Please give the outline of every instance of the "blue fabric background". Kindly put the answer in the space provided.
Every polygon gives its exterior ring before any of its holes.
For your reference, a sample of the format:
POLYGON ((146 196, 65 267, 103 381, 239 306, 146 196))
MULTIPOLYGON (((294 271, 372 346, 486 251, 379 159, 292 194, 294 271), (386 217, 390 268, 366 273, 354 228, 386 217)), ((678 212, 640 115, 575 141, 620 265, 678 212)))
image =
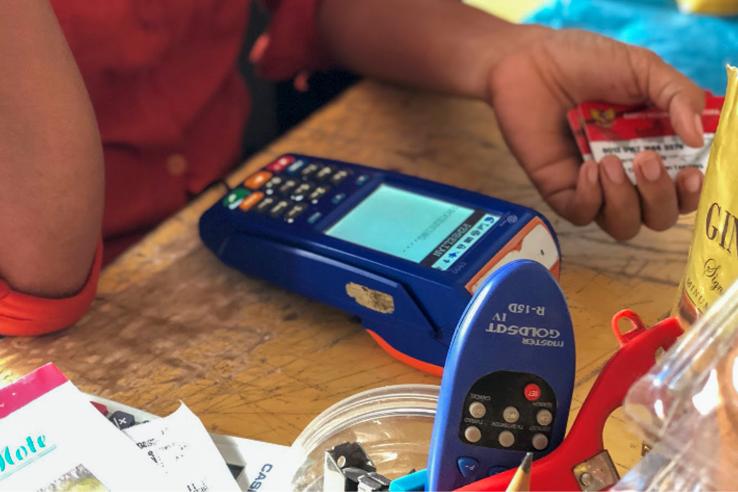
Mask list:
POLYGON ((721 95, 725 92, 726 79, 724 67, 725 63, 738 64, 738 17, 727 17, 723 18, 681 13, 672 0, 554 0, 529 16, 526 22, 537 23, 559 28, 581 28, 601 33, 625 42, 646 47, 652 50, 703 87, 721 95))

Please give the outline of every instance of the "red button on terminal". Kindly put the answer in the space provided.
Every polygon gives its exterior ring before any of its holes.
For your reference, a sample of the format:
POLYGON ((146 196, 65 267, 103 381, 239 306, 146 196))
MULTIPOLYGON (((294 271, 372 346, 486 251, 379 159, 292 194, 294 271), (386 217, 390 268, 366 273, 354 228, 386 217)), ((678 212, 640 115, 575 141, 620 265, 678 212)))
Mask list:
POLYGON ((285 155, 270 164, 266 166, 266 169, 271 172, 276 174, 281 172, 287 167, 295 161, 294 157, 289 155, 285 155))
POLYGON ((531 383, 524 386, 524 395, 526 399, 530 401, 534 401, 538 400, 541 396, 541 389, 537 384, 531 383))

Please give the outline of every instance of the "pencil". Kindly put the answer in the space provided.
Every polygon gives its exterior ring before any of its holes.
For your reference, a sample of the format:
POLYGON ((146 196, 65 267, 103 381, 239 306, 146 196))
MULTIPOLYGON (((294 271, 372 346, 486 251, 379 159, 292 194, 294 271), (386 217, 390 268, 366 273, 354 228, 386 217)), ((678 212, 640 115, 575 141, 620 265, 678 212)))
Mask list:
POLYGON ((534 453, 528 452, 525 456, 513 477, 510 483, 506 489, 506 492, 526 492, 530 490, 530 472, 534 453))

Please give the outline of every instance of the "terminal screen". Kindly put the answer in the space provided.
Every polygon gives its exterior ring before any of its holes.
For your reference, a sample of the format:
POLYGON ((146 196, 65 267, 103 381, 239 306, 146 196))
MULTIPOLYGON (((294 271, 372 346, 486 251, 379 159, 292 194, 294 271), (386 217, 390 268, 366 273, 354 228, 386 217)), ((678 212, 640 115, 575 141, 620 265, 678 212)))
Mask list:
POLYGON ((383 183, 337 222, 325 231, 327 235, 434 268, 445 270, 458 260, 477 240, 499 220, 499 216, 391 186, 383 183))

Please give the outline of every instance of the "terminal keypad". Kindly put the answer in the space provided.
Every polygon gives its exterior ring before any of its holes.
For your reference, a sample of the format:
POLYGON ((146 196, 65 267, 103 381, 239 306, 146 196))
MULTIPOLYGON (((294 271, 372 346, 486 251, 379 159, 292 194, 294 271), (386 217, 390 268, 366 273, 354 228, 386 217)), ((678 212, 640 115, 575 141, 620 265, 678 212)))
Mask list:
POLYGON ((370 175, 336 165, 300 159, 285 155, 246 178, 240 186, 230 191, 222 201, 223 205, 232 210, 258 214, 291 223, 305 214, 307 224, 313 224, 326 214, 326 204, 333 208, 348 198, 346 183, 351 182, 354 187, 360 187, 371 179, 370 175))

